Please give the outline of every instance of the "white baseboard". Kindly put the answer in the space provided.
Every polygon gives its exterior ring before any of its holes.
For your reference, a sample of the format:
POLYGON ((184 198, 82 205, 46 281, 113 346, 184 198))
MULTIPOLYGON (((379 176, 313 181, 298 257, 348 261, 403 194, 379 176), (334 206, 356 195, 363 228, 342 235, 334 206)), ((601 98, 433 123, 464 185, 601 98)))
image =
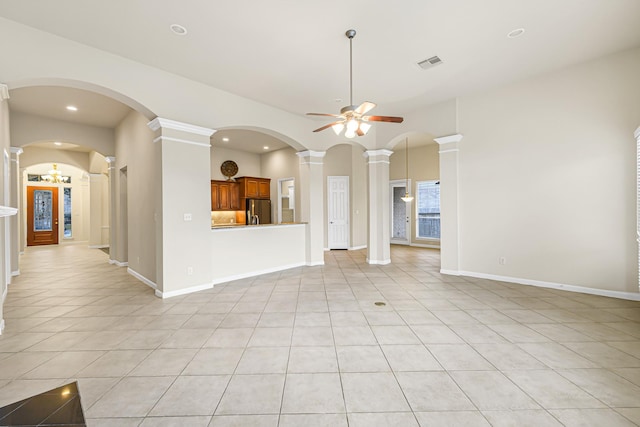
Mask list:
POLYGON ((429 248, 434 249, 440 249, 440 245, 432 244, 425 244, 415 243, 411 243, 410 246, 413 247, 429 248))
POLYGON ((351 247, 347 250, 357 250, 366 249, 367 247, 367 245, 362 245, 358 246, 351 247))
POLYGON ((122 262, 115 260, 109 259, 109 264, 113 264, 119 267, 126 267, 128 266, 128 262, 122 262))
POLYGON ((391 263, 391 259, 381 260, 372 260, 368 258, 367 257, 366 261, 368 264, 375 265, 386 265, 391 263))
POLYGON ((237 280, 253 277, 260 275, 267 274, 289 269, 303 266, 318 265, 324 265, 324 260, 320 263, 307 263, 303 262, 282 266, 261 270, 253 271, 236 275, 219 278, 213 280, 212 285, 215 285, 232 281, 237 280))
POLYGON ((213 288, 213 283, 208 283, 201 285, 193 286, 188 288, 180 289, 175 291, 163 292, 157 289, 155 291, 155 295, 160 298, 164 299, 173 297, 192 293, 213 288))
POLYGON ((20 270, 15 270, 17 271, 12 271, 11 276, 16 277, 14 276, 19 276, 20 274, 20 270))
MULTIPOLYGON (((309 266, 320 266, 325 265, 324 261, 319 261, 315 262, 309 262, 302 265, 309 266)), ((289 268, 294 268, 292 267, 286 267, 289 268)))
POLYGON ((451 270, 441 269, 440 272, 441 274, 450 275, 459 276, 462 274, 458 271, 451 270))
POLYGON ((4 331, 5 327, 5 321, 6 320, 2 319, 0 321, 0 334, 1 336, 4 331))
POLYGON ((108 245, 88 245, 89 249, 99 249, 108 248, 111 246, 107 244, 108 245))
POLYGON ((4 305, 8 292, 8 285, 4 290, 2 296, 2 305, 4 305))
MULTIPOLYGON (((498 281, 514 283, 524 285, 540 287, 566 291, 589 294, 628 300, 640 301, 640 293, 625 292, 591 288, 580 286, 526 279, 514 277, 494 275, 490 274, 462 271, 459 271, 457 275, 494 280, 498 281)), ((445 273, 441 270, 442 274, 451 274, 445 273)))
POLYGON ((139 280, 153 289, 157 291, 157 287, 156 283, 155 283, 137 272, 130 268, 127 268, 127 272, 139 280))

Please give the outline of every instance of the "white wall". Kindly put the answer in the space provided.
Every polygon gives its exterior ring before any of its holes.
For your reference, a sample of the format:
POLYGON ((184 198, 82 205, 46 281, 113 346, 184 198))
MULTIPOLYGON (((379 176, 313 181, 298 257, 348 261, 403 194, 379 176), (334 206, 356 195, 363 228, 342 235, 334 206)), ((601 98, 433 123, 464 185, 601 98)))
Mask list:
MULTIPOLYGON (((7 273, 11 270, 11 266, 5 264, 5 253, 10 250, 10 246, 7 241, 5 234, 6 226, 10 221, 9 217, 0 218, 0 334, 4 327, 3 310, 4 300, 7 290, 7 273)), ((3 92, 4 87, 0 86, 0 156, 10 155, 10 142, 9 123, 10 123, 8 102, 5 98, 6 93, 3 92)), ((9 175, 5 165, 4 159, 0 158, 0 177, 2 177, 2 185, 0 185, 0 205, 5 205, 5 180, 9 175)))
POLYGON ((464 134, 459 153, 461 269, 468 272, 527 279, 624 292, 638 292, 636 233, 636 164, 633 132, 640 121, 640 50, 636 49, 511 85, 486 93, 461 99, 459 103, 460 133, 464 134), (505 257, 506 265, 499 265, 499 257, 505 257))

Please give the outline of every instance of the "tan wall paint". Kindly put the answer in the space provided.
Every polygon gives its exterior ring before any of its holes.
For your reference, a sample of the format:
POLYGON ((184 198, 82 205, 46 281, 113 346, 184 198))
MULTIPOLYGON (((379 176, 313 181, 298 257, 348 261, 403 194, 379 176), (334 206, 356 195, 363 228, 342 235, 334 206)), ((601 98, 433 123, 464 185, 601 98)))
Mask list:
POLYGON ((248 176, 259 177, 263 176, 261 168, 261 155, 222 147, 211 147, 211 180, 225 180, 226 178, 221 172, 220 168, 222 163, 227 160, 233 160, 238 166, 238 173, 235 177, 248 176))
POLYGON ((89 147, 105 156, 112 156, 115 150, 114 143, 114 129, 85 125, 59 120, 32 115, 19 112, 13 112, 11 116, 12 145, 18 147, 24 147, 33 142, 50 141, 60 141, 89 147))
MULTIPOLYGON (((148 120, 142 114, 133 111, 119 125, 115 130, 116 152, 116 194, 120 194, 120 172, 122 168, 127 167, 128 221, 128 239, 119 239, 119 246, 127 242, 127 247, 116 247, 117 254, 127 254, 117 260, 121 262, 128 262, 131 269, 153 282, 156 282, 156 224, 154 215, 158 166, 154 160, 155 156, 153 138, 153 133, 147 126, 148 120)), ((122 218, 118 217, 110 226, 121 227, 122 218)), ((116 197, 116 212, 120 212, 120 199, 116 197)))
POLYGON ((459 100, 460 130, 464 137, 459 146, 460 226, 461 270, 625 292, 638 292, 636 233, 636 150, 633 134, 640 118, 640 48, 459 100), (498 264, 499 257, 506 257, 506 265, 498 264))
POLYGON ((300 219, 300 174, 299 159, 294 148, 287 148, 278 150, 261 155, 261 169, 263 177, 271 178, 271 198, 272 212, 272 223, 276 223, 278 219, 277 217, 278 201, 278 190, 277 185, 279 179, 290 178, 294 178, 294 183, 295 219, 298 223, 300 219))
MULTIPOLYGON (((413 244, 431 244, 434 242, 416 238, 416 186, 417 181, 438 180, 440 175, 439 168, 439 146, 434 142, 428 145, 416 147, 409 147, 408 166, 409 164, 409 178, 411 182, 411 193, 414 197, 414 201, 409 204, 411 216, 409 235, 411 236, 410 242, 413 244)), ((406 177, 406 153, 403 145, 396 145, 396 147, 403 147, 395 150, 390 159, 390 180, 404 180, 406 177)))

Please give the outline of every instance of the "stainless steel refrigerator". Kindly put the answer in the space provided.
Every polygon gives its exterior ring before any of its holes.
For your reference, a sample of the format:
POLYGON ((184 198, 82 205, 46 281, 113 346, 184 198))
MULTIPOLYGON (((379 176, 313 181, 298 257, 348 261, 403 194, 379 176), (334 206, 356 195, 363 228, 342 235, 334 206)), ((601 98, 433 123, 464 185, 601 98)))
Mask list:
POLYGON ((271 224, 271 201, 263 199, 246 199, 247 225, 267 224, 271 224))

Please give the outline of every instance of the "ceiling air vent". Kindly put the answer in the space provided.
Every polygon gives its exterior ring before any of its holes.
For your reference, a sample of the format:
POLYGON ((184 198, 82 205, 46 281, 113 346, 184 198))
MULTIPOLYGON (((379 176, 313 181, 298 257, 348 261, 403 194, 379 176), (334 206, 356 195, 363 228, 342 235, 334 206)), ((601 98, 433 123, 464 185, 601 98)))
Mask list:
POLYGON ((428 69, 437 65, 441 64, 443 62, 438 56, 434 56, 430 58, 429 58, 418 63, 419 66, 424 69, 428 69))

